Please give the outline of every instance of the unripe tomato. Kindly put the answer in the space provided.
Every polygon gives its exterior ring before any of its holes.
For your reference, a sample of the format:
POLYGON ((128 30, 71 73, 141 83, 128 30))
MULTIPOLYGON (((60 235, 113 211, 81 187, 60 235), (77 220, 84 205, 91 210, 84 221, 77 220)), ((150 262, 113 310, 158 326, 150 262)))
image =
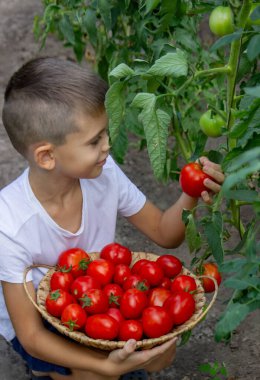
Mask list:
POLYGON ((213 138, 221 136, 222 132, 222 128, 225 124, 225 122, 222 118, 222 117, 217 114, 213 115, 211 110, 209 110, 202 114, 200 118, 199 123, 201 129, 203 133, 209 137, 213 137, 213 138))
POLYGON ((187 194, 192 197, 200 197, 201 193, 206 190, 207 192, 208 190, 206 187, 203 183, 206 178, 212 178, 203 172, 200 164, 198 163, 193 162, 193 163, 186 164, 182 169, 180 174, 180 178, 179 180, 183 191, 187 194))
POLYGON ((209 25, 211 32, 217 36, 221 37, 222 36, 233 33, 234 31, 233 15, 232 11, 230 7, 218 6, 211 13, 209 19, 209 25))

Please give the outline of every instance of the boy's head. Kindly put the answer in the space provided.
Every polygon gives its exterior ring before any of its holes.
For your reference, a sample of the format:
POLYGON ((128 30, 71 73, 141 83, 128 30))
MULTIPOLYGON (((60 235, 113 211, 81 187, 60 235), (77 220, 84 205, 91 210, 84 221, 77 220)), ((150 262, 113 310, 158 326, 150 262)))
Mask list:
POLYGON ((27 156, 28 149, 30 145, 43 141, 47 141, 55 145, 60 145, 64 143, 67 134, 77 131, 76 118, 77 113, 80 112, 93 117, 97 116, 104 111, 104 104, 107 85, 101 78, 91 71, 75 63, 57 58, 51 58, 47 57, 34 59, 22 66, 11 78, 7 86, 5 94, 5 99, 2 116, 4 125, 11 141, 16 150, 24 156, 27 156))

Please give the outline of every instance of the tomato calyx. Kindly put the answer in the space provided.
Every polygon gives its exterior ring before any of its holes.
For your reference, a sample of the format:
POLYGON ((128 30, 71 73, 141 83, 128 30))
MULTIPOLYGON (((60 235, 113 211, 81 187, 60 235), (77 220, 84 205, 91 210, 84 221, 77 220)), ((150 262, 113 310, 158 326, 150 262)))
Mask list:
POLYGON ((62 266, 57 265, 57 267, 56 265, 57 271, 64 273, 68 273, 71 272, 72 269, 72 265, 68 266, 70 267, 62 266))
POLYGON ((93 303, 92 298, 86 295, 84 297, 80 298, 80 301, 82 301, 82 306, 83 308, 91 306, 93 303))
POLYGON ((119 306, 120 306, 120 303, 118 302, 121 297, 119 296, 117 296, 112 293, 109 295, 109 304, 115 304, 119 306))
POLYGON ((136 285, 135 284, 135 288, 136 288, 143 292, 145 292, 150 288, 146 285, 145 281, 138 281, 136 285))
POLYGON ((60 298, 61 295, 59 289, 56 290, 51 292, 50 295, 50 299, 56 301, 60 298))
POLYGON ((71 332, 79 328, 80 326, 73 320, 71 319, 65 322, 62 323, 67 326, 71 332))

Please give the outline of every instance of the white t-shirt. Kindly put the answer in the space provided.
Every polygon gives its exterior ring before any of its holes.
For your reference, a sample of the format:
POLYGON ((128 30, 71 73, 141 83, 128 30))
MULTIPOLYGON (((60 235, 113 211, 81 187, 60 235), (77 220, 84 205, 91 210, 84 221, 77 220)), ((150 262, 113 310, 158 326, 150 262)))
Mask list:
MULTIPOLYGON (((13 283, 23 283, 23 275, 25 268, 33 264, 45 264, 55 266, 59 255, 64 250, 75 247, 79 247, 89 252, 101 251, 102 247, 114 241, 117 217, 117 213, 126 217, 136 214, 144 206, 146 199, 143 193, 130 181, 109 156, 100 176, 94 179, 80 179, 83 201, 81 226, 76 233, 69 232, 55 223, 38 201, 31 189, 28 178, 28 169, 18 178, 0 191, 0 280, 13 283)), ((0 291, 0 332, 7 340, 11 340, 15 335, 4 301, 1 286, 0 291)), ((46 272, 46 268, 38 268, 28 273, 27 281, 33 280, 36 289, 41 278, 46 272)))

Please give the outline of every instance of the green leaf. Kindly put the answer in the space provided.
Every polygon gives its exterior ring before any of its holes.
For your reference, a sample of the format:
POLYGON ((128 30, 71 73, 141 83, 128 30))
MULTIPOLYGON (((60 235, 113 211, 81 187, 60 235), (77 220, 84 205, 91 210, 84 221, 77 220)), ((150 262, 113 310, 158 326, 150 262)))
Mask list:
POLYGON ((146 0, 146 13, 148 13, 153 10, 157 7, 161 0, 146 0))
POLYGON ((247 47, 247 55, 250 61, 253 61, 260 53, 260 34, 253 36, 250 41, 247 47))
POLYGON ((85 14, 82 19, 82 23, 83 27, 86 30, 89 37, 90 42, 95 46, 97 42, 97 29, 96 22, 97 24, 96 12, 90 8, 87 8, 85 14))
POLYGON ((124 116, 125 109, 124 94, 125 86, 124 82, 116 82, 112 84, 107 92, 105 102, 105 106, 108 113, 109 119, 109 128, 110 136, 112 145, 116 139, 118 135, 120 126, 124 116))
POLYGON ((157 179, 161 179, 163 176, 166 159, 166 153, 168 133, 168 129, 170 121, 170 116, 164 111, 160 109, 156 109, 156 98, 154 94, 148 93, 140 93, 135 96, 131 105, 134 107, 143 108, 139 116, 140 120, 144 126, 144 130, 147 142, 147 146, 148 152, 154 173, 157 179))
POLYGON ((217 341, 221 341, 223 339, 236 328, 237 328, 242 321, 243 321, 250 311, 250 308, 245 304, 235 303, 231 303, 225 311, 220 320, 216 323, 215 337, 217 341))
POLYGON ((111 5, 109 1, 105 0, 97 0, 98 8, 102 19, 107 30, 107 31, 111 30, 112 26, 111 9, 111 5))
POLYGON ((133 76, 135 73, 129 66, 124 63, 121 63, 116 67, 109 73, 109 77, 114 77, 118 79, 124 78, 129 76, 133 76))
POLYGON ((229 190, 225 191, 225 197, 229 199, 231 199, 249 202, 255 202, 260 201, 259 193, 253 190, 233 190, 227 191, 229 190))
POLYGON ((124 164, 124 160, 128 145, 128 140, 126 132, 126 127, 125 129, 123 124, 118 131, 119 132, 114 140, 111 150, 113 158, 120 164, 124 164))
POLYGON ((240 29, 235 32, 231 34, 224 36, 219 39, 211 46, 209 50, 212 52, 222 47, 232 43, 232 42, 241 38, 243 31, 243 29, 240 29))
POLYGON ((255 277, 251 277, 245 280, 233 278, 230 278, 224 281, 224 283, 225 287, 242 290, 245 289, 247 289, 249 287, 256 287, 257 285, 260 286, 260 282, 259 278, 255 277))
POLYGON ((59 22, 59 27, 65 39, 72 45, 76 44, 75 43, 75 40, 74 31, 69 18, 68 15, 65 14, 59 22))
POLYGON ((244 89, 245 93, 253 97, 255 97, 260 98, 260 85, 259 85, 255 87, 245 87, 244 89))
POLYGON ((168 53, 157 60, 156 60, 154 64, 147 72, 147 74, 151 75, 162 76, 172 76, 174 77, 187 76, 188 70, 188 65, 187 60, 185 54, 180 50, 178 50, 174 53, 168 53))
POLYGON ((197 230, 196 223, 193 214, 190 212, 186 219, 185 226, 186 224, 185 237, 187 241, 190 252, 191 253, 200 249, 202 242, 201 237, 197 230))
POLYGON ((206 220, 202 221, 202 224, 204 228, 204 231, 207 242, 215 259, 218 264, 220 264, 223 262, 224 252, 222 244, 222 235, 223 225, 222 216, 221 212, 217 211, 218 212, 213 212, 212 217, 211 219, 207 218, 206 220))

